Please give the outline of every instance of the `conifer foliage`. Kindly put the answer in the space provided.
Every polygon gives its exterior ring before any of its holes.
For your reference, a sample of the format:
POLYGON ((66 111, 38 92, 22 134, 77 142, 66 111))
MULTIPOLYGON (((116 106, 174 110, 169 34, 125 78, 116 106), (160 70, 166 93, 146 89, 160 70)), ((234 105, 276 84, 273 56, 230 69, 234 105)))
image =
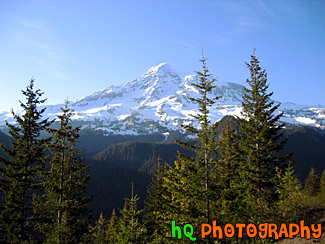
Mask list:
POLYGON ((325 170, 323 170, 320 181, 320 184, 321 196, 325 203, 325 170))
POLYGON ((302 215, 304 206, 303 203, 304 198, 301 189, 302 188, 300 183, 294 172, 293 168, 291 164, 289 164, 288 168, 285 169, 284 173, 281 172, 281 169, 277 168, 277 177, 278 175, 276 192, 279 198, 277 202, 276 201, 276 206, 278 221, 282 223, 291 223, 297 221, 302 215))
POLYGON ((118 224, 118 217, 116 213, 115 209, 113 209, 112 214, 107 227, 105 240, 107 241, 105 243, 113 244, 114 243, 118 243, 118 233, 119 229, 118 224))
POLYGON ((133 182, 132 185, 132 191, 131 198, 126 198, 124 207, 120 210, 121 216, 119 220, 118 241, 117 242, 121 244, 128 244, 145 243, 146 233, 146 228, 143 224, 141 220, 141 213, 144 211, 138 209, 137 203, 140 198, 136 195, 133 194, 133 182))
POLYGON ((182 125, 183 128, 198 138, 199 143, 196 145, 175 140, 183 147, 192 150, 197 154, 196 158, 179 153, 178 158, 175 162, 175 167, 170 167, 166 174, 164 186, 169 194, 163 197, 169 202, 167 212, 163 213, 169 221, 175 219, 181 224, 185 224, 189 222, 196 223, 204 222, 207 223, 214 219, 217 211, 216 204, 218 201, 218 197, 215 171, 213 170, 216 166, 216 162, 212 155, 216 149, 215 132, 216 124, 213 124, 210 119, 210 107, 214 105, 220 97, 211 97, 212 90, 215 86, 213 84, 216 80, 211 78, 206 63, 207 59, 203 57, 201 61, 202 63, 202 72, 197 72, 198 81, 191 84, 198 90, 198 97, 189 97, 189 99, 198 105, 198 112, 192 115, 194 121, 194 125, 182 125))
MULTIPOLYGON (((202 58, 202 72, 197 72, 197 82, 190 84, 199 92, 196 97, 188 98, 198 106, 197 112, 192 115, 195 123, 183 125, 183 129, 197 137, 196 143, 177 141, 181 146, 194 152, 195 157, 179 153, 176 161, 168 166, 162 165, 160 159, 152 182, 148 189, 148 197, 143 211, 138 209, 138 196, 133 194, 133 183, 131 197, 126 199, 124 207, 118 214, 114 210, 109 221, 106 221, 102 213, 92 228, 88 205, 91 199, 86 193, 86 188, 90 178, 88 173, 89 167, 80 156, 81 149, 77 147, 80 128, 73 128, 71 121, 73 112, 66 103, 58 117, 59 128, 49 128, 52 122, 42 116, 46 108, 39 109, 39 105, 45 102, 40 91, 35 89, 33 79, 23 93, 26 98, 26 103, 21 103, 24 112, 19 116, 12 112, 16 124, 7 124, 12 140, 12 149, 1 146, 7 157, 0 159, 0 243, 45 243, 66 244, 89 243, 188 243, 192 240, 184 238, 180 240, 172 237, 171 221, 175 220, 177 225, 181 227, 189 223, 194 225, 193 234, 199 243, 266 243, 273 240, 252 239, 247 237, 217 240, 209 235, 206 239, 198 235, 200 223, 212 223, 223 226, 227 223, 264 223, 269 222, 280 223, 297 221, 304 209, 304 196, 290 160, 290 155, 283 155, 282 150, 286 142, 283 135, 284 124, 280 122, 282 114, 277 112, 278 106, 271 100, 273 92, 268 92, 267 73, 262 69, 254 51, 248 66, 250 73, 242 104, 242 116, 238 120, 238 128, 233 129, 227 119, 221 137, 217 137, 216 132, 218 123, 211 123, 210 109, 221 97, 209 97, 213 91, 215 79, 211 78, 206 63, 206 58, 202 58), (44 137, 44 131, 53 136, 49 138, 44 137)), ((325 200, 325 170, 321 179, 313 167, 305 183, 304 193, 308 197, 320 195, 325 200)))
POLYGON ((304 190, 306 195, 310 197, 313 196, 313 197, 318 195, 321 191, 320 177, 316 170, 312 167, 305 181, 305 185, 304 190))
POLYGON ((245 90, 242 105, 243 109, 242 114, 243 119, 240 119, 239 129, 242 136, 241 138, 240 149, 242 157, 241 171, 242 184, 246 190, 246 205, 250 213, 255 212, 250 221, 262 221, 266 219, 270 219, 273 215, 272 210, 272 205, 276 199, 274 191, 275 187, 276 167, 286 167, 289 155, 278 156, 287 141, 283 137, 282 129, 285 125, 279 121, 283 113, 277 114, 276 111, 281 104, 275 105, 271 98, 273 92, 268 92, 267 73, 260 66, 259 61, 253 52, 250 63, 246 63, 250 71, 250 77, 247 81, 248 86, 245 90))
POLYGON ((89 166, 83 163, 83 159, 79 156, 80 150, 76 145, 79 135, 79 128, 72 128, 71 121, 72 112, 66 103, 65 107, 61 108, 62 114, 57 117, 60 119, 60 127, 57 129, 47 129, 53 136, 55 140, 47 145, 52 155, 50 162, 50 170, 44 174, 44 181, 42 182, 45 192, 41 197, 35 198, 35 204, 40 215, 44 220, 39 226, 40 230, 45 236, 45 243, 79 243, 85 238, 84 234, 88 232, 88 227, 90 223, 89 209, 88 204, 91 198, 85 196, 87 183, 90 179, 88 173, 89 166))
POLYGON ((171 224, 166 224, 164 212, 166 212, 168 206, 168 202, 163 197, 169 195, 166 189, 163 185, 164 181, 163 177, 166 177, 167 167, 166 165, 161 163, 161 159, 158 157, 158 164, 155 169, 155 173, 151 183, 148 187, 148 196, 145 202, 144 217, 145 226, 146 224, 148 231, 148 242, 153 243, 162 243, 160 244, 168 243, 168 240, 166 234, 169 230, 171 224))
POLYGON ((242 191, 241 180, 239 176, 240 172, 239 161, 240 163, 240 154, 238 149, 239 145, 238 134, 235 130, 232 129, 230 125, 229 118, 226 118, 226 123, 222 133, 222 136, 218 144, 219 160, 216 169, 217 176, 217 180, 220 190, 220 210, 219 215, 220 222, 224 224, 229 223, 234 223, 242 218, 242 213, 241 209, 242 205, 242 191))
POLYGON ((1 159, 1 190, 3 193, 2 202, 4 203, 1 215, 1 228, 3 232, 0 238, 2 243, 31 243, 35 238, 35 232, 34 228, 36 220, 32 204, 32 195, 36 193, 40 188, 41 173, 45 168, 45 153, 46 149, 45 144, 50 139, 40 139, 41 133, 45 131, 52 122, 42 118, 45 108, 39 109, 39 105, 45 102, 45 99, 41 99, 43 93, 34 89, 34 80, 32 79, 23 94, 26 98, 26 103, 20 102, 23 112, 22 117, 12 112, 17 124, 12 124, 6 123, 9 129, 9 132, 12 138, 12 150, 8 149, 3 146, 1 147, 8 156, 9 160, 1 159))
POLYGON ((92 242, 90 243, 97 244, 103 244, 107 243, 107 226, 108 226, 107 222, 103 216, 103 213, 101 213, 99 218, 96 222, 94 228, 93 226, 92 235, 92 242))

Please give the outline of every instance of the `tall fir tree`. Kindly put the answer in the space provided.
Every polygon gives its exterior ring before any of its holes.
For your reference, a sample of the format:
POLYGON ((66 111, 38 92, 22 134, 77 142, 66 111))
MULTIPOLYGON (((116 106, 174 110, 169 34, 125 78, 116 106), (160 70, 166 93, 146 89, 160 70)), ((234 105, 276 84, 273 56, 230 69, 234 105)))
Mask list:
POLYGON ((283 138, 283 130, 284 124, 280 122, 282 113, 276 114, 280 104, 275 105, 271 98, 273 93, 268 91, 267 75, 266 71, 261 69, 259 60, 256 58, 254 50, 250 63, 246 63, 250 71, 250 77, 247 81, 248 87, 245 87, 245 91, 242 103, 242 117, 239 121, 239 127, 241 138, 241 142, 239 146, 241 157, 240 173, 241 183, 244 189, 245 199, 243 203, 247 212, 242 214, 248 216, 247 222, 252 221, 256 223, 272 220, 275 214, 273 205, 277 198, 275 191, 277 174, 276 167, 281 169, 287 167, 288 161, 291 155, 281 155, 281 152, 287 140, 283 138))
POLYGON ((39 214, 44 220, 39 226, 40 231, 45 235, 45 243, 71 244, 83 242, 87 238, 88 230, 90 224, 91 218, 89 214, 89 208, 88 204, 91 198, 85 195, 86 191, 86 187, 90 178, 88 174, 89 166, 84 163, 82 158, 79 156, 81 149, 77 148, 77 144, 79 136, 79 128, 73 128, 71 122, 72 110, 68 108, 67 102, 65 107, 61 108, 62 114, 58 116, 60 121, 60 125, 58 129, 47 129, 54 137, 54 141, 48 143, 48 148, 52 155, 50 162, 50 167, 49 171, 45 173, 43 182, 42 182, 45 192, 41 197, 35 198, 35 205, 39 214))
POLYGON ((132 185, 132 191, 131 198, 126 198, 124 207, 120 211, 121 217, 119 218, 119 222, 118 239, 117 243, 122 244, 140 244, 146 243, 146 235, 147 231, 144 224, 142 222, 141 217, 141 213, 144 211, 138 209, 137 203, 140 198, 136 195, 133 194, 133 182, 132 185))
POLYGON ((166 175, 167 170, 167 166, 161 163, 161 158, 158 157, 158 163, 155 169, 154 177, 147 190, 148 196, 145 202, 144 215, 144 220, 146 227, 148 231, 147 235, 148 235, 147 243, 154 243, 159 244, 169 243, 167 236, 170 229, 170 223, 166 224, 165 214, 161 214, 167 211, 166 207, 170 203, 163 197, 169 194, 163 186, 164 181, 163 179, 166 175))
POLYGON ((320 181, 320 185, 321 197, 320 195, 321 199, 321 201, 322 199, 324 203, 325 201, 325 170, 323 170, 320 181))
POLYGON ((41 133, 47 129, 52 122, 47 119, 42 118, 46 108, 39 108, 40 105, 46 101, 46 99, 40 99, 43 94, 39 89, 34 90, 34 80, 32 79, 23 94, 26 98, 26 103, 20 102, 23 111, 22 115, 18 115, 11 111, 16 123, 10 123, 6 122, 12 139, 11 143, 12 150, 2 146, 1 147, 8 157, 8 160, 4 159, 0 159, 1 163, 1 185, 3 194, 2 197, 1 228, 3 232, 0 238, 2 243, 32 243, 37 235, 35 232, 34 226, 37 221, 33 210, 32 201, 32 195, 39 193, 40 187, 41 172, 45 170, 45 154, 46 150, 45 143, 51 139, 41 139, 41 133))
POLYGON ((240 222, 243 218, 242 213, 244 213, 243 209, 243 205, 241 203, 242 199, 242 195, 243 189, 239 175, 239 166, 240 158, 239 147, 238 132, 232 129, 228 118, 224 127, 221 138, 219 141, 218 146, 219 158, 217 167, 215 168, 217 176, 219 186, 220 190, 220 216, 219 216, 221 224, 240 222))
POLYGON ((277 216, 277 223, 293 223, 299 220, 302 215, 304 206, 303 202, 304 199, 301 185, 297 177, 294 173, 294 170, 291 164, 289 164, 289 167, 285 169, 284 174, 280 168, 276 168, 277 172, 277 178, 278 176, 277 182, 276 193, 278 194, 279 198, 275 204, 276 208, 277 216))
POLYGON ((92 229, 92 238, 91 243, 96 244, 106 244, 107 242, 107 234, 108 224, 104 217, 103 218, 103 213, 101 213, 99 218, 96 222, 94 227, 92 229))
POLYGON ((118 233, 119 229, 118 222, 119 224, 119 219, 116 213, 115 209, 113 209, 111 217, 107 228, 106 235, 106 243, 111 244, 113 244, 118 243, 119 235, 118 233))
POLYGON ((206 217, 205 213, 205 202, 203 198, 205 188, 202 168, 197 167, 197 161, 184 155, 179 155, 177 160, 174 162, 174 166, 169 166, 165 177, 163 177, 163 187, 167 190, 163 192, 162 197, 165 203, 164 208, 157 211, 159 216, 165 221, 165 224, 169 225, 169 233, 165 236, 169 239, 169 243, 187 243, 186 238, 180 239, 172 238, 170 228, 172 219, 176 221, 176 225, 183 226, 188 223, 192 223, 196 224, 205 221, 206 217))
POLYGON ((314 196, 312 197, 319 195, 319 194, 321 191, 320 177, 316 170, 312 167, 305 181, 304 191, 307 196, 309 197, 314 196))
MULTIPOLYGON (((175 219, 181 224, 185 224, 190 222, 195 223, 210 223, 216 216, 217 211, 216 204, 218 201, 218 195, 216 183, 216 175, 213 170, 217 162, 213 159, 213 155, 217 148, 215 131, 216 125, 211 122, 210 117, 210 109, 217 101, 221 97, 210 97, 214 86, 215 79, 211 79, 206 63, 206 57, 201 60, 203 72, 197 72, 198 81, 190 84, 199 91, 199 95, 197 98, 189 97, 191 101, 198 105, 198 109, 197 113, 192 115, 197 125, 181 125, 185 130, 199 139, 199 145, 194 145, 176 140, 182 147, 193 150, 197 154, 197 158, 193 158, 183 154, 179 154, 174 166, 168 170, 164 185, 170 194, 171 199, 169 209, 170 220, 175 219)), ((209 236, 208 242, 213 243, 209 236)))

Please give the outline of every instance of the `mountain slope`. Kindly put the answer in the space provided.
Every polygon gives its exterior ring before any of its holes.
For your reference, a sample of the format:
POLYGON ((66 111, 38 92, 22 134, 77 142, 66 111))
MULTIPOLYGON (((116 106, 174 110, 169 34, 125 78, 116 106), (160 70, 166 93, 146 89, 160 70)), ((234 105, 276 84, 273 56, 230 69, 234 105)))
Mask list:
MULTIPOLYGON (((190 84, 197 79, 197 75, 190 75, 182 77, 167 64, 163 63, 155 67, 150 68, 146 73, 130 82, 117 86, 112 86, 70 103, 70 107, 75 110, 73 119, 85 128, 91 128, 97 130, 103 130, 107 134, 150 134, 154 132, 163 133, 167 133, 174 130, 179 130, 179 124, 192 123, 192 119, 190 115, 197 111, 197 105, 189 100, 188 96, 194 97, 198 96, 198 91, 190 84)), ((217 86, 213 91, 213 97, 223 95, 222 99, 217 102, 217 107, 211 109, 211 117, 212 121, 216 121, 227 115, 240 115, 241 107, 241 101, 244 91, 242 85, 227 82, 223 83, 217 81, 215 85, 217 86)), ((325 109, 323 105, 313 106, 302 106, 289 103, 283 103, 278 112, 284 111, 283 120, 290 123, 310 125, 325 128, 325 109)), ((53 119, 60 112, 59 105, 47 106, 46 114, 53 119)), ((5 112, 0 115, 0 126, 3 126, 5 120, 12 121, 11 113, 5 112)))
MULTIPOLYGON (((11 149, 12 149, 12 147, 10 141, 11 137, 9 137, 9 136, 5 134, 0 131, 0 144, 4 145, 6 148, 11 149)), ((3 158, 7 159, 7 156, 1 148, 0 150, 0 157, 3 158)))
MULTIPOLYGON (((91 179, 89 188, 89 192, 95 195, 93 203, 93 208, 98 215, 101 210, 106 214, 110 214, 113 207, 117 206, 122 207, 123 203, 122 198, 129 195, 131 182, 133 182, 137 188, 136 193, 140 195, 141 199, 146 198, 146 185, 150 182, 151 176, 157 163, 158 156, 165 162, 172 165, 176 159, 177 151, 194 156, 192 152, 186 150, 175 143, 162 143, 134 141, 132 142, 123 142, 111 145, 96 155, 91 160, 92 167, 91 170, 91 179)), ((312 165, 320 174, 325 168, 325 153, 323 149, 325 146, 325 133, 319 129, 305 126, 298 125, 290 128, 284 129, 285 135, 289 138, 284 150, 284 154, 294 152, 293 156, 295 173, 297 174, 301 182, 304 182, 312 165)), ((216 131, 219 138, 228 119, 232 128, 236 128, 236 122, 234 118, 230 116, 226 116, 220 122, 216 131)), ((192 140, 193 144, 198 141, 192 140)))
MULTIPOLYGON (((149 174, 153 174, 153 169, 157 162, 158 156, 162 158, 163 162, 167 161, 170 165, 176 160, 177 152, 184 153, 191 156, 194 153, 181 147, 175 143, 163 143, 135 141, 114 144, 109 146, 99 153, 94 156, 93 159, 104 164, 113 165, 149 174)), ((322 172, 325 168, 325 152, 323 149, 325 146, 325 133, 319 129, 306 126, 297 125, 290 128, 284 129, 284 136, 288 138, 287 142, 284 149, 283 154, 293 153, 294 168, 296 173, 302 181, 307 177, 311 167, 314 167, 318 172, 322 172)), ((228 120, 232 128, 237 128, 235 119, 231 116, 225 116, 220 122, 216 130, 217 138, 220 138, 222 132, 227 120, 228 120)), ((194 143, 197 143, 197 140, 190 140, 194 143)))

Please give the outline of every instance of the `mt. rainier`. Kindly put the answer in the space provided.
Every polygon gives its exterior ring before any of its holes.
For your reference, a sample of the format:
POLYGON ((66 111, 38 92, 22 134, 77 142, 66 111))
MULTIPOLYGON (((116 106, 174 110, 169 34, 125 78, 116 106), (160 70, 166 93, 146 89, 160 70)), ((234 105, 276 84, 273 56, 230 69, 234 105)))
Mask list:
MULTIPOLYGON (((120 86, 112 86, 82 98, 69 104, 70 108, 74 109, 74 114, 73 119, 78 121, 84 128, 89 127, 95 129, 101 129, 107 133, 122 134, 145 134, 155 132, 163 133, 172 130, 180 130, 179 124, 192 123, 192 119, 190 114, 194 114, 197 109, 197 104, 192 103, 188 98, 188 96, 194 97, 198 96, 198 91, 189 84, 197 79, 197 75, 190 75, 183 78, 178 75, 168 64, 162 63, 157 66, 150 68, 144 75, 120 86)), ((227 82, 223 83, 216 81, 212 97, 223 95, 215 107, 211 109, 211 120, 216 121, 227 115, 240 115, 241 107, 241 101, 244 91, 243 86, 239 84, 227 82)), ((297 124, 306 124, 324 128, 325 124, 325 107, 320 105, 315 107, 295 105, 291 103, 285 103, 280 106, 280 110, 284 112, 283 121, 297 124)), ((60 111, 62 104, 47 106, 46 113, 50 118, 54 118, 60 111)), ((0 115, 0 126, 5 126, 5 119, 9 122, 13 121, 11 113, 5 112, 0 115)))

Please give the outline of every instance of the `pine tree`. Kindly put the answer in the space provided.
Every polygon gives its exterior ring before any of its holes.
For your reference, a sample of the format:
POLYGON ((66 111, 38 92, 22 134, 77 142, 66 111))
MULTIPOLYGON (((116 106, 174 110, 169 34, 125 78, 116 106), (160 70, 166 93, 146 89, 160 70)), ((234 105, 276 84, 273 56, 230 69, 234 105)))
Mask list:
MULTIPOLYGON (((175 167, 170 167, 166 175, 164 186, 170 194, 170 203, 168 214, 170 220, 175 219, 181 224, 192 223, 209 223, 216 218, 217 211, 216 204, 218 201, 218 193, 216 183, 216 175, 213 170, 217 162, 213 158, 214 152, 217 150, 215 129, 216 125, 211 122, 210 117, 210 109, 220 97, 208 98, 214 87, 215 79, 210 79, 210 75, 206 64, 206 59, 203 57, 201 61, 203 70, 202 72, 197 72, 198 82, 190 84, 199 91, 199 95, 197 98, 189 97, 190 100, 198 105, 198 112, 192 116, 197 124, 191 125, 181 125, 185 130, 199 139, 199 145, 194 145, 176 140, 182 147, 193 150, 197 155, 196 159, 183 154, 179 154, 178 158, 175 162, 175 167)), ((212 238, 207 241, 212 244, 212 238)))
POLYGON ((320 179, 319 175, 316 170, 312 167, 305 181, 304 191, 307 196, 312 196, 314 197, 318 195, 321 191, 320 179))
MULTIPOLYGON (((201 223, 206 221, 205 202, 204 196, 205 192, 204 176, 203 167, 198 167, 197 161, 185 155, 179 156, 177 160, 174 162, 174 166, 170 166, 163 180, 164 181, 163 186, 167 190, 163 193, 162 197, 165 203, 164 208, 157 211, 159 216, 164 220, 166 224, 170 226, 172 220, 176 221, 178 225, 182 226, 188 223, 201 223)), ((180 243, 186 243, 186 240, 182 239, 183 240, 174 240, 180 243)), ((167 237, 171 237, 170 230, 167 237)))
POLYGON ((320 181, 320 186, 321 196, 320 196, 322 201, 325 202, 325 170, 323 170, 322 175, 320 181))
POLYGON ((119 228, 118 224, 119 220, 118 215, 117 217, 115 209, 113 209, 111 218, 110 219, 106 233, 106 243, 113 244, 118 243, 118 234, 119 228))
POLYGON ((232 130, 228 119, 227 118, 225 126, 223 130, 221 139, 219 141, 218 147, 219 157, 218 164, 215 170, 217 171, 219 188, 221 189, 220 198, 220 220, 223 224, 240 222, 242 218, 243 220, 242 213, 243 213, 242 208, 243 207, 241 203, 242 199, 242 193, 244 190, 241 184, 241 181, 239 175, 239 165, 240 159, 238 134, 236 131, 232 130))
POLYGON ((148 196, 145 202, 144 217, 145 224, 148 231, 147 235, 151 235, 150 236, 147 241, 147 243, 169 243, 169 240, 167 238, 167 234, 170 230, 170 223, 166 224, 166 220, 163 213, 166 212, 166 206, 168 206, 168 201, 162 197, 169 194, 163 186, 164 181, 163 179, 166 175, 167 170, 167 166, 161 164, 161 160, 158 156, 158 164, 155 169, 155 173, 152 181, 148 187, 148 196))
POLYGON ((62 114, 57 117, 60 119, 60 127, 57 129, 47 129, 54 137, 54 141, 48 144, 48 148, 53 156, 50 161, 50 170, 44 176, 43 186, 46 193, 41 197, 35 198, 35 205, 39 214, 44 220, 39 226, 40 230, 45 236, 45 243, 79 243, 86 238, 91 218, 89 214, 89 205, 90 197, 84 196, 86 192, 86 187, 89 181, 89 176, 88 174, 89 166, 83 163, 83 159, 79 155, 81 149, 76 147, 77 141, 79 137, 79 128, 72 128, 71 123, 72 110, 69 109, 67 103, 65 107, 61 108, 62 114))
POLYGON ((9 159, 1 159, 1 185, 3 194, 2 201, 4 205, 1 215, 1 228, 4 232, 0 238, 2 243, 31 243, 35 234, 34 225, 37 221, 35 217, 32 205, 32 195, 37 193, 40 189, 39 185, 41 177, 40 174, 45 168, 45 153, 46 149, 45 144, 50 139, 41 139, 40 136, 51 123, 48 119, 44 119, 43 115, 45 108, 39 109, 39 105, 45 102, 46 99, 40 99, 43 94, 39 89, 34 91, 34 80, 32 79, 23 94, 26 98, 26 103, 20 102, 23 112, 21 116, 17 115, 12 110, 12 114, 17 123, 13 124, 5 123, 9 128, 9 133, 13 139, 11 142, 12 150, 1 146, 2 150, 5 152, 9 159))
POLYGON ((301 217, 303 212, 303 195, 301 191, 301 185, 299 181, 294 172, 292 165, 290 164, 283 174, 280 169, 276 167, 277 173, 277 178, 278 176, 277 183, 278 181, 276 192, 278 194, 279 198, 276 203, 278 220, 277 218, 277 223, 293 223, 299 220, 299 217, 301 217))
POLYGON ((242 118, 240 119, 239 128, 241 137, 240 152, 242 157, 241 162, 240 176, 242 181, 241 184, 246 189, 245 194, 245 208, 249 211, 245 214, 250 217, 245 221, 253 221, 257 223, 270 220, 275 215, 273 205, 277 197, 275 193, 276 180, 276 167, 283 168, 287 167, 287 162, 291 155, 283 155, 279 156, 286 142, 283 138, 283 133, 282 129, 285 125, 279 121, 283 113, 277 114, 276 110, 279 108, 280 104, 275 105, 271 98, 272 92, 268 93, 267 75, 266 71, 261 69, 259 62, 255 55, 255 50, 250 62, 246 63, 251 75, 247 80, 248 86, 245 90, 242 105, 242 118))
POLYGON ((125 203, 124 208, 120 210, 121 216, 119 220, 118 241, 117 243, 124 244, 128 244, 145 243, 146 231, 145 227, 141 221, 140 216, 143 210, 138 210, 137 205, 138 200, 141 199, 137 195, 133 195, 133 182, 132 184, 132 194, 130 199, 125 199, 125 203))
MULTIPOLYGON (((212 197, 214 193, 211 191, 213 187, 211 187, 214 175, 211 175, 211 170, 215 165, 215 160, 213 160, 212 155, 216 149, 215 136, 216 136, 215 131, 216 124, 212 124, 209 118, 210 112, 209 108, 215 104, 217 100, 222 97, 209 98, 209 95, 215 87, 213 84, 217 79, 210 79, 211 74, 207 73, 209 72, 206 63, 206 57, 201 59, 203 72, 197 72, 197 76, 199 77, 199 83, 191 83, 192 87, 193 86, 199 91, 200 97, 198 98, 189 97, 189 99, 198 105, 199 109, 197 115, 191 115, 199 124, 199 128, 189 125, 181 125, 185 130, 193 134, 199 138, 200 143, 198 146, 194 146, 188 143, 177 141, 181 146, 194 150, 198 154, 197 167, 202 169, 198 171, 203 173, 203 179, 205 191, 203 198, 205 203, 205 221, 210 224, 211 216, 211 206, 212 197)), ((187 158, 192 162, 194 161, 187 158)))
POLYGON ((99 218, 96 222, 94 228, 93 226, 92 235, 92 242, 90 243, 97 244, 106 244, 107 242, 107 222, 103 216, 103 213, 101 213, 99 218))

